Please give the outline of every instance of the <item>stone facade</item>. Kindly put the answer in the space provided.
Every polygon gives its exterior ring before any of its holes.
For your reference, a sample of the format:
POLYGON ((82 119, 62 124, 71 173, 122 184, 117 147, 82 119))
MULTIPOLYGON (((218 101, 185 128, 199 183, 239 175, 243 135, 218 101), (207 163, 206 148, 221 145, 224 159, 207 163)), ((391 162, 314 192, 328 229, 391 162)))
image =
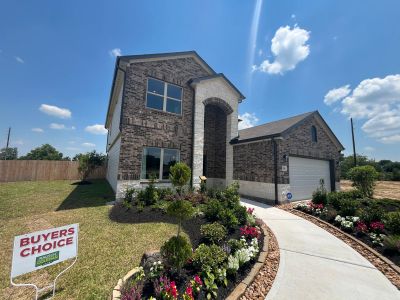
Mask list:
POLYGON ((118 175, 118 180, 136 180, 140 179, 142 153, 144 147, 151 146, 157 147, 179 149, 181 161, 192 166, 192 152, 194 92, 188 82, 193 78, 209 75, 193 58, 179 58, 177 59, 133 63, 128 66, 126 71, 122 109, 120 161, 118 175), (182 116, 152 109, 146 108, 147 77, 150 77, 178 85, 183 88, 182 107, 182 116))

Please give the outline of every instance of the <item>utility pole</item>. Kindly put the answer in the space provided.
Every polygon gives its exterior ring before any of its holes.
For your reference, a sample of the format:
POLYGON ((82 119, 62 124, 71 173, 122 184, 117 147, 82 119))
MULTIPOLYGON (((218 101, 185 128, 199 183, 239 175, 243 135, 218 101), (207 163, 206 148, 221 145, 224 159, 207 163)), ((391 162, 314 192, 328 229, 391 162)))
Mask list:
POLYGON ((10 136, 11 127, 9 127, 7 141, 5 155, 4 160, 7 160, 7 155, 9 146, 9 142, 10 136))
POLYGON ((357 166, 357 160, 356 153, 355 144, 354 129, 353 124, 353 120, 352 118, 350 119, 351 123, 351 128, 352 136, 353 152, 354 162, 354 166, 357 166))

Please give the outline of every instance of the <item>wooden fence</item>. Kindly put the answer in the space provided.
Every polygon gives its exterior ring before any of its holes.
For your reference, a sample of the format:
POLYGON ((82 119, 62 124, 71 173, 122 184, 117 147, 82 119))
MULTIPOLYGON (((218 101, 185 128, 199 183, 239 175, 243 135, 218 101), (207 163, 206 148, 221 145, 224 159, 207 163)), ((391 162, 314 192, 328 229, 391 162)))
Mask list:
MULTIPOLYGON (((78 171, 79 162, 75 161, 57 161, 35 160, 10 160, 8 161, 0 160, 0 182, 30 181, 53 180, 77 180, 81 178, 78 171)), ((97 168, 89 175, 89 179, 105 178, 106 174, 106 166, 102 166, 97 168)))

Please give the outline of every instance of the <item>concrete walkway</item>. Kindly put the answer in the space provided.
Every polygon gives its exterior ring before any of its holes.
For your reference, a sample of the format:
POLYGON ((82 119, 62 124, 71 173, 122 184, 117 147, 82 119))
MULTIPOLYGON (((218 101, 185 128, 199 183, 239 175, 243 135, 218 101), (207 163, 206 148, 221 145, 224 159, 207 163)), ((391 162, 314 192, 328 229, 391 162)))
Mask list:
POLYGON ((352 248, 323 229, 299 217, 279 209, 248 200, 242 199, 244 205, 255 208, 255 215, 264 220, 274 233, 278 241, 280 249, 280 264, 275 281, 266 299, 276 300, 331 299, 360 299, 364 300, 371 299, 400 300, 400 293, 394 285, 378 270, 368 261, 352 248))

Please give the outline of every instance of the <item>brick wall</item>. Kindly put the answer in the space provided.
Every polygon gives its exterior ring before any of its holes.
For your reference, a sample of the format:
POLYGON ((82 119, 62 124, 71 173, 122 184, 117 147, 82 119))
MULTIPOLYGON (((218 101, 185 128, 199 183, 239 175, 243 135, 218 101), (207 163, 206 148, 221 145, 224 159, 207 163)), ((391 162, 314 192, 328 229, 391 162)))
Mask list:
POLYGON ((192 140, 193 130, 192 126, 194 93, 188 83, 192 78, 209 75, 193 58, 181 58, 179 59, 134 63, 127 67, 125 81, 122 107, 121 134, 121 143, 120 158, 118 174, 118 179, 127 180, 135 180, 140 178, 142 150, 146 146, 152 146, 179 149, 181 154, 181 160, 191 166, 192 148, 192 140), (169 82, 183 87, 182 111, 182 115, 176 115, 169 113, 145 108, 147 81, 148 76, 169 82))
MULTIPOLYGON (((327 133, 314 116, 306 120, 296 127, 291 130, 281 139, 276 139, 278 154, 278 184, 289 184, 289 164, 287 160, 284 156, 296 155, 311 158, 317 158, 335 161, 335 173, 336 181, 339 180, 340 171, 336 163, 339 159, 340 155, 337 147, 329 137, 327 133), (318 142, 312 142, 311 135, 311 126, 313 125, 317 128, 318 142), (287 171, 282 171, 282 165, 287 166, 287 171)), ((273 145, 272 140, 268 140, 243 144, 234 145, 234 179, 239 180, 254 181, 271 183, 274 182, 274 168, 273 145)))
POLYGON ((226 178, 226 131, 227 121, 225 111, 221 108, 215 105, 209 104, 205 106, 204 129, 204 152, 206 159, 205 167, 206 166, 205 174, 208 178, 226 178))

